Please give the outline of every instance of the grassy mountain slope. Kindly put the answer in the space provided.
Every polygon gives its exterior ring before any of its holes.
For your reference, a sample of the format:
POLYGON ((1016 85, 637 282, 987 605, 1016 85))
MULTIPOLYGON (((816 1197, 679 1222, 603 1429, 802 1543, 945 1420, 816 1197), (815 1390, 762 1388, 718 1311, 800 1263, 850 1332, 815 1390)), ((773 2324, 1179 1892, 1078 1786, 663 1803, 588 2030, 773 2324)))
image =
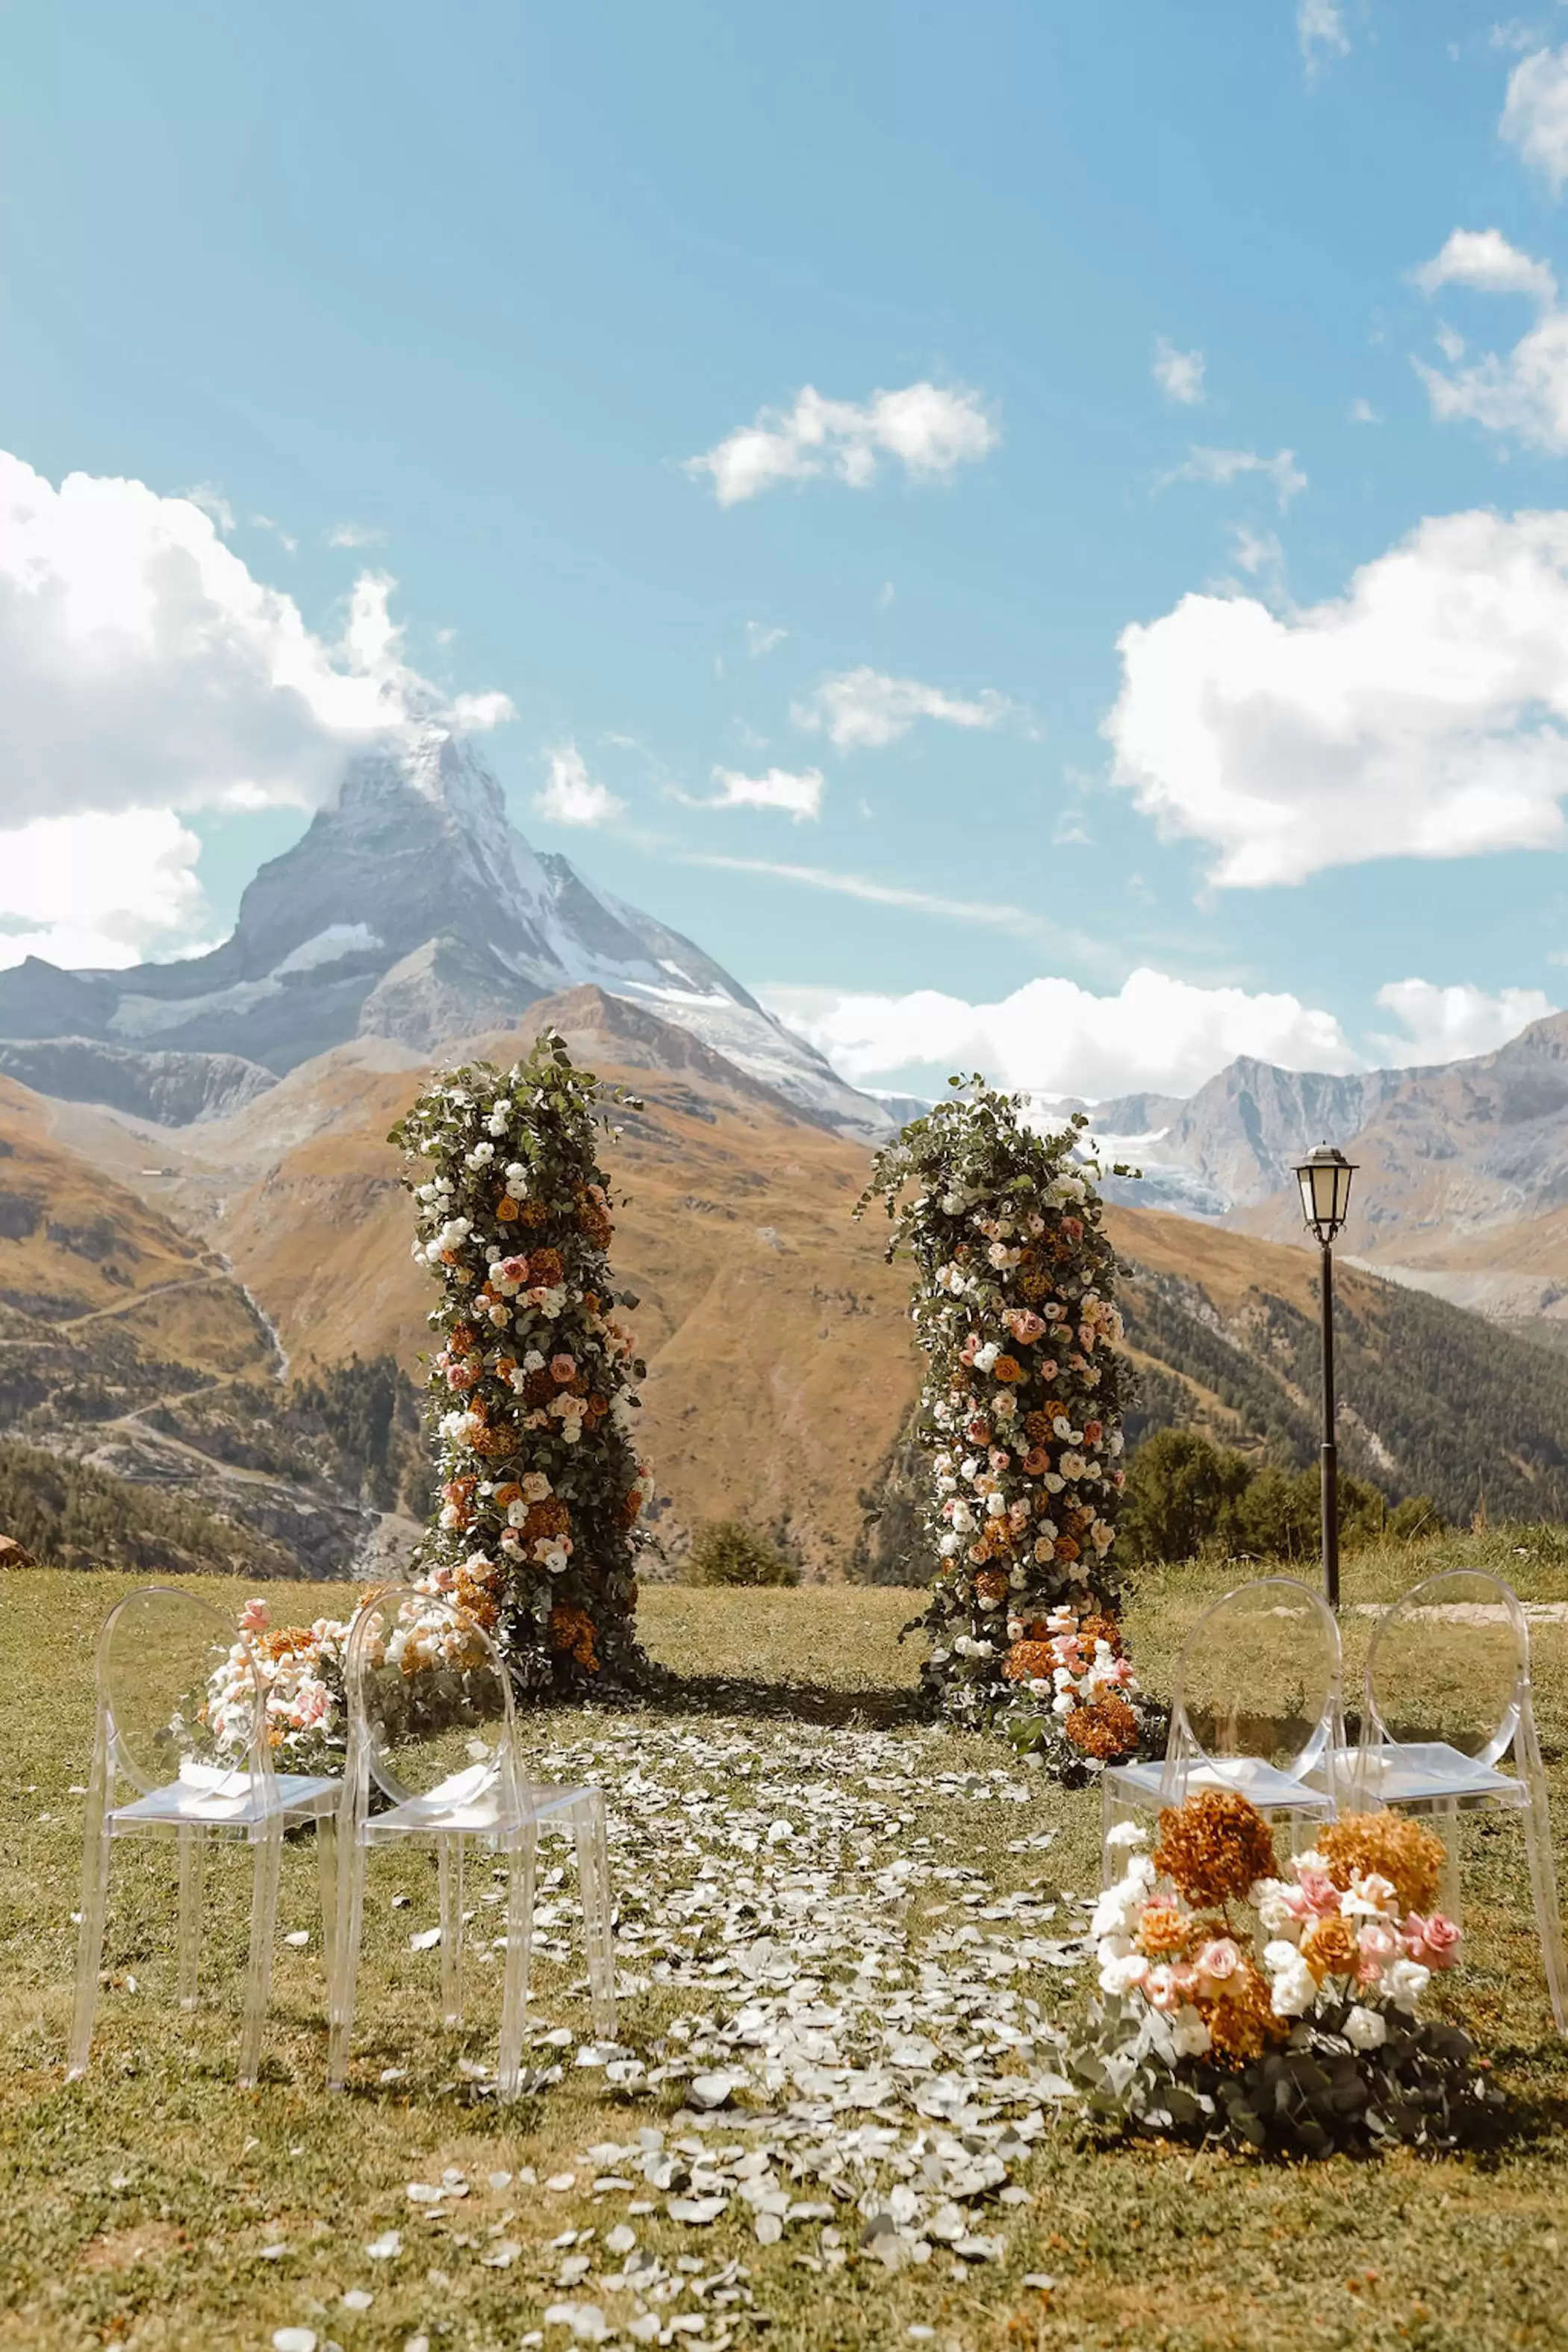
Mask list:
MULTIPOLYGON (((897 1512, 863 1539, 867 1500, 881 1496, 918 1386, 905 1269, 882 1264, 880 1228, 849 1221, 868 1157, 731 1076, 718 1057, 694 1061, 689 1039, 587 990, 538 1010, 563 1022, 578 1056, 644 1097, 607 1155, 630 1199, 618 1213, 616 1264, 642 1298, 633 1320, 649 1363, 644 1432, 666 1536, 707 1517, 737 1513, 789 1534, 810 1569, 831 1576, 876 1563, 897 1512)), ((385 1132, 424 1081, 411 1054, 369 1040, 306 1064, 245 1112, 161 1140, 171 1177, 143 1180, 159 1202, 219 1247, 277 1327, 297 1373, 386 1353, 416 1379, 435 1286, 409 1258, 411 1223, 385 1132)), ((1427 1491, 1449 1516, 1568 1517, 1568 1364, 1435 1300, 1344 1265, 1339 1285, 1342 1461, 1394 1494, 1427 1491)), ((1115 1208, 1110 1228, 1126 1261, 1130 1345, 1143 1374, 1142 1422, 1196 1421, 1225 1439, 1288 1464, 1310 1461, 1317 1441, 1316 1262, 1305 1253, 1161 1213, 1115 1208)), ((99 1167, 138 1148, 81 1129, 82 1108, 31 1099, 29 1130, 59 1151, 66 1133, 90 1144, 99 1167)), ((235 1416, 195 1396, 167 1411, 182 1437, 235 1460, 235 1416)), ((530 1043, 531 1029, 477 1041, 491 1058, 509 1059, 530 1043)), ((417 1495, 417 1462, 402 1451, 395 1477, 405 1510, 417 1495)), ((252 1445, 269 1390, 246 1404, 252 1445)), ((266 1432, 274 1458, 292 1458, 278 1431, 266 1432)))

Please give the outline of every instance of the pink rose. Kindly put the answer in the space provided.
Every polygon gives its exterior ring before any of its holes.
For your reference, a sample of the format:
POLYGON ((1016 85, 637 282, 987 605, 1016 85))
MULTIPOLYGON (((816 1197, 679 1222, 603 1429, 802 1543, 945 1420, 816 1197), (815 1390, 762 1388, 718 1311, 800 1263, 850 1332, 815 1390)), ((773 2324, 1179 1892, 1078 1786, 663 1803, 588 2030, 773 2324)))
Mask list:
POLYGON ((1403 1932, 1406 1950, 1411 1958, 1434 1970, 1445 1970, 1453 1966, 1461 1932, 1457 1924, 1444 1915, 1435 1913, 1426 1921, 1414 1912, 1405 1920, 1403 1932))
POLYGON ((559 1382, 568 1381, 574 1377, 577 1369, 575 1360, 568 1353, 559 1353, 551 1359, 549 1369, 552 1379, 559 1382))
POLYGON ((1168 1965, 1161 1964, 1150 1969, 1143 1981, 1142 1989, 1148 2000, 1156 2010, 1168 2013, 1182 2006, 1184 1998, 1182 1989, 1177 1983, 1174 1970, 1168 1965))
POLYGON ((1240 1951, 1233 1937, 1215 1937, 1197 1954, 1194 1965, 1199 1975, 1223 1984, 1234 1975, 1240 1962, 1240 1951))
POLYGON ((268 1623, 268 1607, 267 1601, 259 1596, 252 1596, 246 1603, 239 1618, 239 1629, 242 1633, 250 1634, 264 1631, 268 1623))
POLYGON ((1373 1983, 1380 1977, 1388 1964, 1401 1950, 1401 1939, 1389 1925, 1373 1919, 1363 1926, 1358 1937, 1360 1958, 1357 1971, 1358 1980, 1363 1984, 1373 1983))
POLYGON ((507 1284, 521 1285, 527 1279, 528 1261, 525 1255, 517 1255, 501 1259, 491 1268, 491 1280, 507 1284))
POLYGON ((1340 1910, 1340 1893, 1326 1872, 1317 1867, 1298 1865, 1298 1878, 1307 1910, 1319 1916, 1334 1916, 1340 1910))

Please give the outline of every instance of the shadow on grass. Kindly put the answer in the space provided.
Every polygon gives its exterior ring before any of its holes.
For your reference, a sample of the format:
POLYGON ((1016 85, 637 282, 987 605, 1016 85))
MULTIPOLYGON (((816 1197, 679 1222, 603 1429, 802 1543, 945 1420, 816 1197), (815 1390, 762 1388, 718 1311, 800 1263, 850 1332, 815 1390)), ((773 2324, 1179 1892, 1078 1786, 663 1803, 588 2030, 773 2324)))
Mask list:
POLYGON ((853 1688, 818 1682, 717 1675, 682 1675, 666 1668, 637 1702, 640 1711, 658 1714, 700 1713, 881 1730, 923 1725, 934 1719, 930 1703, 920 1690, 903 1686, 853 1688))

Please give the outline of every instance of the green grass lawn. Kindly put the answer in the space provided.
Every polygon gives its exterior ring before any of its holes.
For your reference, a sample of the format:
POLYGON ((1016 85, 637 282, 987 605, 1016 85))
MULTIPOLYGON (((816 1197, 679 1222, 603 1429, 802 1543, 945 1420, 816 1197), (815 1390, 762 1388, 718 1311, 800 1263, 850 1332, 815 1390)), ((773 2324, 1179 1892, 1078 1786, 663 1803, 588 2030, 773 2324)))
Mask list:
MULTIPOLYGON (((433 1864, 405 1850, 373 1864, 352 2087, 328 2098, 314 1862, 308 1840, 289 1846, 261 2088, 233 2088, 249 1886, 245 1853, 226 1847, 209 1864, 203 2008, 183 2018, 173 2002, 173 1849, 130 1840, 117 1847, 103 1991, 89 2078, 64 2083, 96 1630, 126 1579, 29 1570, 0 1580, 0 2346, 32 2352, 262 2352, 288 2326, 349 2352, 491 2352, 580 2341, 545 2311, 581 2296, 630 2313, 599 2284, 632 2192, 595 2190, 584 2151, 675 2126, 681 2080, 621 2092, 574 2058, 590 2029, 570 1919, 571 1874, 542 1890, 547 1955, 535 1965, 533 2068, 562 2067, 508 2113, 477 2094, 476 2071, 493 2058, 500 1970, 476 1964, 467 2033, 439 2027, 437 1955, 408 1945, 436 1917, 433 1864), (406 2193, 458 2169, 470 2192, 432 2214, 406 2193), (582 2284, 563 2237, 591 2229, 582 2284), (366 2254, 391 2230, 397 2252, 366 2254)), ((658 2305, 670 2342, 695 2346, 1017 2347, 1216 2349, 1560 2346, 1568 2252, 1568 2050, 1552 2034, 1517 1831, 1479 1817, 1468 1825, 1467 1962, 1455 1991, 1519 2106, 1520 2137, 1495 2157, 1277 2167, 1234 2156, 1098 2139, 1059 2105, 1013 2170, 1010 2202, 977 2204, 973 2225, 1002 2242, 993 2260, 963 2261, 946 2249, 895 2274, 862 2250, 856 2202, 762 2243, 742 2202, 700 2228, 672 2219, 651 2189, 632 2221, 640 2245, 690 2291, 658 2305)), ((898 1856, 921 1861, 905 1901, 866 1900, 863 1924, 889 1940, 889 1986, 913 1986, 955 1922, 1002 1916, 1019 1893, 1058 1898, 1050 1935, 1079 1932, 1098 1871, 1098 1800, 1049 1788, 994 1743, 920 1728, 904 1716, 920 1646, 896 1641, 910 1595, 846 1588, 738 1592, 661 1587, 646 1594, 644 1632, 653 1653, 693 1684, 658 1711, 536 1717, 530 1738, 602 1779, 628 1825, 611 1856, 627 1933, 620 2045, 654 2064, 725 2020, 738 1998, 650 1973, 671 1902, 715 1917, 747 1874, 779 1868, 755 1824, 781 1816, 826 1901, 854 1904, 898 1856)), ((1344 1629, 1352 1678, 1374 1619, 1359 1610, 1428 1568, 1489 1559, 1530 1598, 1568 1600, 1568 1546, 1499 1536, 1350 1562, 1344 1629)), ((1144 1679, 1159 1691, 1183 1633, 1226 1572, 1192 1568, 1144 1580, 1129 1622, 1144 1679)), ((1568 1625, 1536 1630, 1537 1699, 1558 1814, 1560 1873, 1568 1860, 1568 1625)), ((1002 1975, 999 1985, 1065 2020, 1090 1971, 1002 1975)), ((269 1589, 276 1618, 312 1614, 342 1596, 317 1586, 269 1589)), ((693 1928, 686 1976, 723 1975, 723 1943, 693 1928)), ((747 2132, 735 2116, 703 2139, 736 2153, 747 2132)), ((214 1580, 199 1589, 236 1609, 245 1588, 214 1580)), ((490 1874, 472 1871, 468 1897, 482 1912, 490 1874)), ((1464 1685, 1447 1679, 1441 1705, 1463 1712, 1464 1685)))

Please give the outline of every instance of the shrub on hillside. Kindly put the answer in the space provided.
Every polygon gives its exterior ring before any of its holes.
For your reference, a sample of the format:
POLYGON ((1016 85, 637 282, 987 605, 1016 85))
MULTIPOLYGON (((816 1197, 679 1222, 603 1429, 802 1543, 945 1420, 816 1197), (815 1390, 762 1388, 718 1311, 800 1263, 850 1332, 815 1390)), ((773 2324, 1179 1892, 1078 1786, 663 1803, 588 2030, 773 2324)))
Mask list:
POLYGON ((1122 1537, 1131 1557, 1174 1562, 1195 1555, 1229 1533, 1237 1507, 1252 1476, 1251 1467, 1241 1454, 1219 1447, 1200 1432, 1190 1428, 1162 1428, 1148 1437, 1130 1460, 1123 1499, 1122 1537))
POLYGON ((769 1538, 735 1517, 704 1523, 695 1534, 685 1578, 691 1584, 713 1586, 792 1586, 799 1583, 799 1570, 769 1538))
MULTIPOLYGON (((1321 1473, 1316 1467, 1291 1472, 1273 1464, 1257 1465, 1192 1428, 1158 1430, 1141 1445, 1129 1463, 1121 1533, 1131 1554, 1142 1559, 1175 1562, 1212 1550, 1297 1565, 1317 1558, 1321 1544, 1321 1473)), ((1407 1541, 1443 1531, 1443 1517, 1428 1496, 1410 1496, 1391 1508, 1384 1494, 1367 1481, 1342 1473, 1338 1481, 1341 1542, 1346 1549, 1390 1538, 1407 1541)))

